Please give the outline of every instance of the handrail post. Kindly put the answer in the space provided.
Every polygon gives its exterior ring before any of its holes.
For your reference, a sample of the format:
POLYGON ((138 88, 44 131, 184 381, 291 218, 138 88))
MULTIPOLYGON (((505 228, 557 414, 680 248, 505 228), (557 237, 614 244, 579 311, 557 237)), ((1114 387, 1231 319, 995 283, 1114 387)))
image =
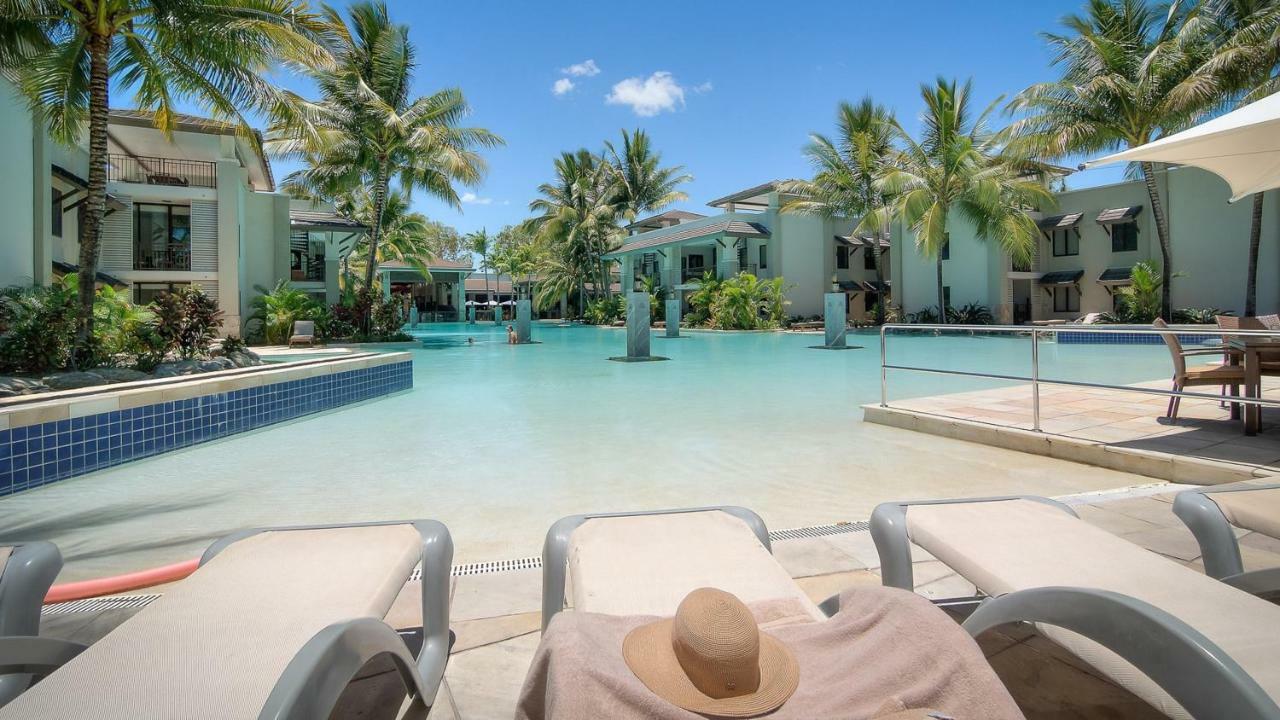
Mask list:
POLYGON ((1036 432, 1041 432, 1040 415, 1039 366, 1039 329, 1032 329, 1031 358, 1032 412, 1032 429, 1036 432))
POLYGON ((881 362, 880 375, 881 407, 887 407, 887 371, 886 366, 887 362, 886 343, 886 325, 882 324, 880 328, 880 358, 881 362))

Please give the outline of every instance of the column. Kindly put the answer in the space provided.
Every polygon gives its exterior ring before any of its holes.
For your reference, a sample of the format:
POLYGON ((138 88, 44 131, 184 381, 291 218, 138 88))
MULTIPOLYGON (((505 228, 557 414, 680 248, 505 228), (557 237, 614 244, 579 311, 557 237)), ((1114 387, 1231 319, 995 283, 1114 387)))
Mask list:
POLYGON ((627 358, 646 358, 650 356, 650 312, 649 295, 645 292, 627 292, 626 328, 627 334, 627 358))
POLYGON ((456 277, 453 287, 453 305, 457 312, 457 320, 461 321, 465 312, 465 278, 460 272, 456 277))
POLYGON ((844 347, 846 343, 846 320, 847 298, 844 292, 824 293, 824 317, 825 343, 826 347, 844 347))
POLYGON ((633 291, 634 287, 634 256, 629 254, 621 256, 621 289, 623 293, 629 293, 633 291))
POLYGON ((242 218, 240 195, 242 181, 240 163, 233 159, 221 159, 216 162, 215 177, 218 225, 217 230, 218 246, 217 259, 218 304, 224 315, 223 333, 239 333, 241 326, 240 304, 241 222, 242 218))
MULTIPOLYGON (((32 276, 35 285, 48 287, 52 282, 52 264, 54 253, 51 223, 52 207, 52 184, 51 161, 48 154, 49 142, 40 114, 32 114, 33 143, 33 177, 32 276)), ((68 214, 63 217, 64 237, 79 215, 68 214)), ((67 258, 70 262, 79 263, 79 258, 67 258)), ((77 239, 80 235, 78 226, 74 231, 77 239)), ((85 197, 82 193, 76 195, 77 199, 85 197)))
POLYGON ((381 283, 381 292, 383 300, 389 300, 391 297, 391 290, 390 273, 387 271, 380 271, 381 283))
POLYGON ((668 289, 668 294, 676 292, 674 288, 681 282, 680 273, 680 260, 682 252, 679 245, 666 248, 665 255, 660 256, 661 268, 661 284, 668 289))
POLYGON ((730 278, 738 274, 739 270, 737 250, 735 241, 730 238, 725 238, 719 241, 716 249, 717 263, 717 277, 722 280, 730 278))

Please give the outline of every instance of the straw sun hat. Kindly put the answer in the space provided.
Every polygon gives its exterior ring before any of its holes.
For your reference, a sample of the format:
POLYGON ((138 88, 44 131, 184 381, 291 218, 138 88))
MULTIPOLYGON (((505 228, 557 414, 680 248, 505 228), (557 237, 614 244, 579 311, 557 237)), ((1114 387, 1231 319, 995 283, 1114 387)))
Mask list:
POLYGON ((656 695, 679 707, 699 714, 722 717, 750 717, 770 712, 781 706, 796 690, 799 680, 799 668, 794 655, 777 639, 760 631, 749 609, 733 594, 710 588, 693 590, 681 603, 674 618, 657 621, 634 629, 623 640, 623 656, 629 668, 656 695))

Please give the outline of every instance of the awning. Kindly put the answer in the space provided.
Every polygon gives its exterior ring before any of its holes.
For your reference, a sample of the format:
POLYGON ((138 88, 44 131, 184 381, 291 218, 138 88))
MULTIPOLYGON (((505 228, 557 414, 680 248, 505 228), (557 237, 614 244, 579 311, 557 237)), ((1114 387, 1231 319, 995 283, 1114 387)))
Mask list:
POLYGON ((852 292, 881 293, 889 291, 889 281, 882 284, 872 281, 852 280, 854 281, 840 281, 839 286, 841 290, 847 293, 852 292))
POLYGON ((1253 193, 1280 187, 1280 92, 1189 129, 1138 147, 1087 163, 1086 167, 1121 162, 1148 161, 1196 166, 1216 174, 1230 185, 1233 202, 1253 193))
POLYGON ((890 241, 887 239, 880 239, 864 236, 859 237, 853 236, 845 236, 835 235, 834 239, 837 244, 854 247, 873 247, 878 243, 881 249, 887 250, 890 246, 890 241))
POLYGON ((1101 273, 1097 280, 1098 284, 1113 286, 1126 285, 1130 284, 1132 267, 1123 267, 1121 268, 1108 268, 1101 273))
MULTIPOLYGON (((95 278, 97 282, 117 288, 123 288, 128 286, 127 282, 106 273, 99 271, 95 273, 95 278)), ((79 269, 78 265, 57 261, 52 261, 53 272, 60 277, 64 276, 77 274, 79 269)))
POLYGON ((1143 206, 1132 206, 1105 210, 1097 216, 1096 222, 1103 226, 1131 222, 1141 213, 1143 206))
POLYGON ((368 232, 369 228, 358 222, 334 212, 318 211, 290 210, 290 227, 294 230, 345 231, 356 233, 368 232))
POLYGON ((1081 270, 1073 270, 1069 271, 1057 271, 1045 273, 1038 281, 1040 285, 1069 285, 1076 284, 1082 277, 1085 271, 1081 270))
POLYGON ((1074 228, 1080 221, 1083 215, 1082 211, 1077 213, 1062 214, 1044 218, 1038 221, 1038 225, 1041 230, 1047 231, 1074 228))
POLYGON ((769 229, 758 223, 728 218, 708 222, 693 221, 631 236, 619 249, 604 255, 604 259, 613 259, 641 249, 650 249, 676 243, 715 237, 721 235, 734 238, 769 238, 770 234, 769 229))

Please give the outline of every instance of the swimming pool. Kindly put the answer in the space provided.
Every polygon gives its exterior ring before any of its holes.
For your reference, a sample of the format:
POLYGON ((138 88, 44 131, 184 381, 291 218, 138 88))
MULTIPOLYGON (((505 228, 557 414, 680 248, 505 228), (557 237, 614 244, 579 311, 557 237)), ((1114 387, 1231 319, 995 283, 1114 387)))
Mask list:
MULTIPOLYGON (((450 525, 459 563, 537 555, 547 526, 563 515, 578 512, 738 503, 759 511, 773 529, 865 518, 884 499, 1025 492, 1060 494, 1141 483, 1137 476, 863 423, 860 405, 879 398, 879 353, 875 334, 849 337, 866 349, 837 352, 810 349, 822 336, 778 333, 692 333, 678 340, 653 335, 653 351, 671 362, 624 364, 605 360, 625 352, 625 330, 537 324, 532 345, 508 346, 503 326, 448 324, 417 332, 423 347, 413 350, 414 389, 399 394, 99 472, 0 499, 0 539, 50 539, 60 544, 67 559, 64 582, 193 558, 214 537, 245 526, 431 517, 450 525)), ((1004 337, 940 337, 915 335, 892 338, 889 361, 1009 373, 1029 371, 1028 340, 1004 337)), ((1168 375, 1168 353, 1158 346, 1045 345, 1041 349, 1042 375, 1115 382, 1134 382, 1168 375)), ((992 387, 989 381, 900 373, 890 379, 893 398, 992 387)))

